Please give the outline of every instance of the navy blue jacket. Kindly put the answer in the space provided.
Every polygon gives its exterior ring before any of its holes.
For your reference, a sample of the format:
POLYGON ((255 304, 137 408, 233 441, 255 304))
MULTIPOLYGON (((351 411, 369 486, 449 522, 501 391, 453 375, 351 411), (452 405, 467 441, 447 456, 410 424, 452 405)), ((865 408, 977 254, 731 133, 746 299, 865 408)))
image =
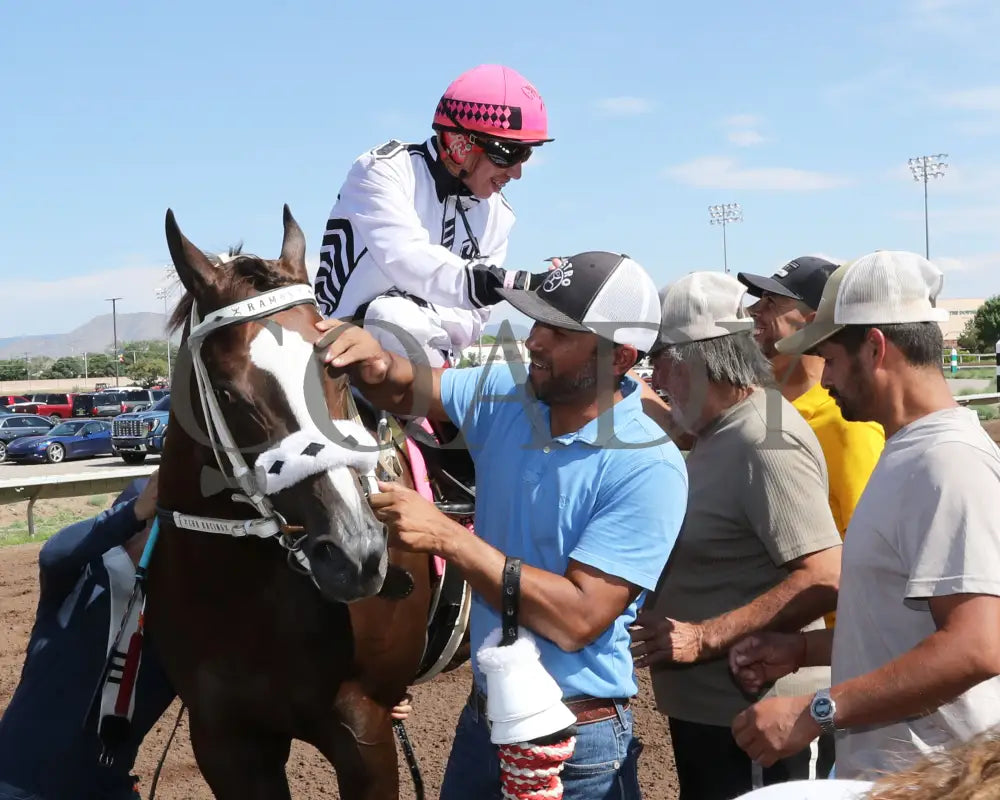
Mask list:
POLYGON ((173 700, 174 693, 147 639, 137 683, 132 740, 109 768, 99 765, 101 746, 97 735, 96 713, 88 714, 105 664, 110 622, 109 574, 100 556, 110 549, 121 545, 145 526, 134 514, 134 499, 115 506, 93 518, 70 525, 51 538, 40 551, 40 598, 19 685, 0 721, 0 796, 19 796, 15 790, 46 800, 122 800, 133 797, 131 772, 140 742, 173 700))

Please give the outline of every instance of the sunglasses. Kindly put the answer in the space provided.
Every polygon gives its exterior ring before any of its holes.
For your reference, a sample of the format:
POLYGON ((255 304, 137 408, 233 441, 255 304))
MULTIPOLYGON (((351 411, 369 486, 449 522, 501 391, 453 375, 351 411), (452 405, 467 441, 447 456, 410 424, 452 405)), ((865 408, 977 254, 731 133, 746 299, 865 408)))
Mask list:
POLYGON ((493 164, 501 168, 509 168, 525 162, 531 157, 532 146, 518 143, 503 141, 469 132, 468 137, 471 143, 479 147, 493 164))

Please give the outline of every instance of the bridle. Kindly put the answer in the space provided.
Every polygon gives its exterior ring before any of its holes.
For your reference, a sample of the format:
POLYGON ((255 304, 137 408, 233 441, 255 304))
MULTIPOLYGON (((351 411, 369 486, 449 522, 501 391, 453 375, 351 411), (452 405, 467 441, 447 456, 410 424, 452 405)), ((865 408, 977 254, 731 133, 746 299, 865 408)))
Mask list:
MULTIPOLYGON (((223 327, 254 321, 298 305, 316 304, 313 288, 306 284, 294 284, 265 292, 216 310, 200 318, 196 302, 192 304, 187 341, 210 445, 221 474, 227 474, 220 451, 225 454, 229 464, 229 472, 241 491, 231 494, 232 501, 250 504, 257 510, 259 517, 239 519, 213 518, 157 508, 160 520, 180 528, 240 537, 249 536, 264 538, 276 537, 301 568, 312 575, 310 564, 301 546, 305 536, 303 528, 289 523, 273 505, 268 495, 268 474, 249 467, 225 420, 205 364, 201 356, 201 348, 208 336, 223 327)), ((316 440, 315 447, 334 450, 346 464, 355 468, 365 499, 378 492, 376 469, 371 453, 379 447, 374 439, 363 427, 355 405, 349 401, 349 410, 354 419, 330 421, 343 441, 335 442, 317 429, 308 431, 316 440), (368 449, 356 447, 359 443, 368 449)), ((317 460, 299 479, 326 470, 322 461, 317 460)), ((273 448, 260 456, 271 453, 273 462, 273 448)))

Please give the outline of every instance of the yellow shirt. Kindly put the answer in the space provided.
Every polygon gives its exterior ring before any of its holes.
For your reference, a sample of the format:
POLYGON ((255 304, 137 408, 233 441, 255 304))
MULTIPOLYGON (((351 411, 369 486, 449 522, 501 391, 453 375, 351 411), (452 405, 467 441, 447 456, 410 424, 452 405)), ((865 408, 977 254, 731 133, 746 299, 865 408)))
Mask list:
MULTIPOLYGON (((881 454, 885 444, 884 429, 876 422, 849 422, 844 419, 839 408, 827 390, 818 383, 791 402, 812 428, 820 443, 827 466, 829 477, 829 503, 838 531, 843 539, 858 501, 881 454)), ((826 617, 828 626, 833 628, 834 614, 826 617)))

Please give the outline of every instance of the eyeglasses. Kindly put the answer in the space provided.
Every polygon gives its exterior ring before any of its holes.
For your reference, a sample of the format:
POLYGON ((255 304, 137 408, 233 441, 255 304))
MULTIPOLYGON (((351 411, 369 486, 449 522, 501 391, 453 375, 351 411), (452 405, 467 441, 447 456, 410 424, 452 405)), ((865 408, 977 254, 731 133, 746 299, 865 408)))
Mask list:
POLYGON ((527 161, 531 157, 532 146, 523 144, 499 140, 473 133, 468 133, 469 141, 480 148, 484 153, 491 163, 501 168, 510 168, 527 161))

